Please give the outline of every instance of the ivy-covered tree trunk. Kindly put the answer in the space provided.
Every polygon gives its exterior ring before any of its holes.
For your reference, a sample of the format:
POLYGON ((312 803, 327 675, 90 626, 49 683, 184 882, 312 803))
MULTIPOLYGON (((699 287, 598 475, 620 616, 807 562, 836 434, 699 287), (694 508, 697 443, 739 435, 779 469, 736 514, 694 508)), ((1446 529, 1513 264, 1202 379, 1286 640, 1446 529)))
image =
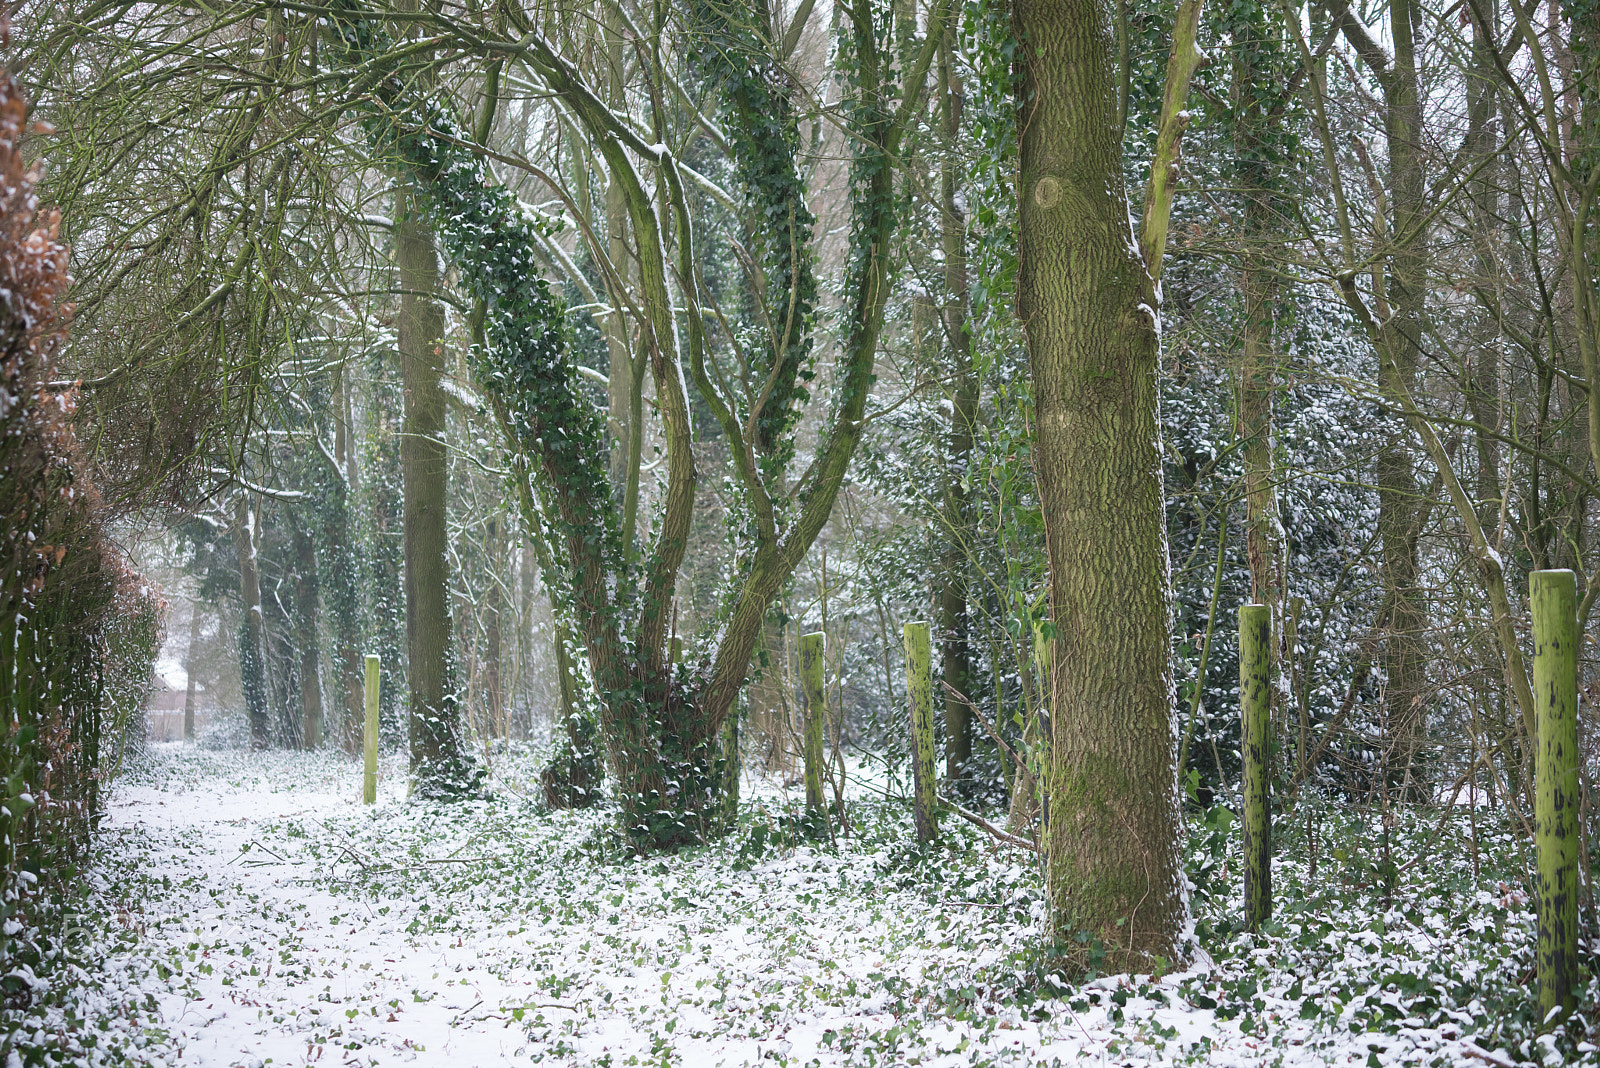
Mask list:
POLYGON ((1107 970, 1140 969, 1179 955, 1183 914, 1169 640, 1169 583, 1157 403, 1158 327, 1154 284, 1130 232, 1117 109, 1116 45, 1110 9, 1102 0, 1016 0, 1012 18, 1019 45, 1019 239, 1018 312, 1026 331, 1037 415, 1036 469, 1046 531, 1054 628, 1046 848, 1053 935, 1065 954, 1083 953, 1080 937, 1104 947, 1107 970))
POLYGON ((446 510, 446 397, 442 389, 444 317, 441 306, 431 296, 439 284, 438 262, 430 227, 402 190, 397 196, 395 243, 401 292, 398 337, 404 399, 404 417, 401 446, 409 710, 408 735, 412 777, 420 793, 448 792, 462 785, 463 766, 457 735, 458 712, 451 669, 452 626, 449 611, 446 510))
MULTIPOLYGON (((855 0, 850 48, 856 72, 845 121, 857 132, 851 247, 844 288, 846 336, 836 371, 837 393, 809 468, 799 483, 784 485, 784 470, 794 454, 794 424, 805 401, 810 222, 796 160, 799 142, 791 105, 767 75, 773 61, 732 57, 730 110, 751 125, 736 135, 736 156, 766 169, 786 210, 769 212, 766 272, 772 344, 750 358, 754 391, 736 391, 708 372, 693 228, 679 165, 665 144, 646 144, 529 23, 513 15, 517 51, 571 112, 624 191, 637 273, 637 357, 651 375, 666 454, 664 489, 649 546, 635 545, 606 481, 609 448, 601 415, 577 387, 577 369, 564 344, 565 314, 538 274, 536 225, 460 143, 442 106, 393 76, 375 75, 366 130, 382 152, 399 162, 411 188, 425 201, 470 298, 483 301, 486 350, 482 381, 508 442, 530 533, 545 548, 561 610, 579 628, 598 696, 601 732, 628 836, 642 849, 700 839, 726 819, 720 733, 742 687, 770 605, 825 525, 861 434, 890 279, 890 246, 898 219, 893 164, 902 135, 914 120, 944 15, 905 70, 906 96, 895 105, 872 3, 855 0), (678 571, 684 557, 698 480, 683 364, 723 434, 754 528, 728 596, 729 613, 714 652, 674 672, 665 655, 678 571), (647 192, 634 160, 655 167, 655 190, 647 192), (737 104, 737 92, 751 93, 749 107, 737 104)), ((351 61, 364 63, 387 44, 373 23, 353 14, 335 25, 351 61)), ((772 48, 770 33, 755 35, 753 47, 772 48)))
MULTIPOLYGON (((944 541, 941 563, 939 622, 945 727, 946 777, 952 780, 965 779, 972 749, 974 684, 971 662, 968 602, 969 484, 978 393, 967 323, 969 296, 966 249, 966 219, 958 195, 963 90, 954 63, 954 27, 947 27, 940 50, 939 71, 944 158, 941 167, 941 233, 945 279, 943 319, 944 346, 953 375, 943 491, 944 541)), ((950 13, 952 22, 960 16, 950 13)))

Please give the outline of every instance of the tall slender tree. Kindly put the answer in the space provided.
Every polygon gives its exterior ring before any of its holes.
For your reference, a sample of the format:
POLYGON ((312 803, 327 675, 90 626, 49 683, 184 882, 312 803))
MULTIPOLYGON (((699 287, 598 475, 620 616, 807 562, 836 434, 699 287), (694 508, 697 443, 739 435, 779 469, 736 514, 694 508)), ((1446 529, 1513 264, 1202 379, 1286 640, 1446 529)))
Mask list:
POLYGON ((1159 279, 1187 87, 1194 68, 1198 2, 1180 7, 1142 232, 1134 241, 1123 174, 1116 43, 1111 5, 1100 0, 1018 0, 1011 11, 1018 44, 1019 205, 1017 311, 1026 332, 1037 416, 1036 473, 1045 522, 1055 634, 1051 685, 1046 848, 1053 935, 1068 955, 1098 942, 1112 969, 1135 969, 1180 956, 1184 908, 1174 751, 1169 582, 1157 400, 1159 279))
POLYGON ((434 294, 439 285, 438 259, 431 227, 403 189, 397 195, 395 238, 401 293, 398 338, 404 400, 401 463, 404 485, 404 542, 409 709, 408 736, 412 775, 417 788, 424 793, 448 792, 466 786, 464 760, 460 749, 448 584, 446 504, 447 477, 446 434, 447 403, 441 380, 444 370, 444 314, 434 294))
POLYGON ((292 533, 294 573, 294 644, 297 657, 302 719, 300 733, 302 746, 307 749, 320 748, 324 737, 324 708, 320 669, 321 653, 319 617, 320 589, 314 533, 297 523, 292 533))
POLYGON ((965 777, 972 750, 974 682, 970 644, 969 582, 971 542, 968 516, 978 387, 967 320, 969 305, 966 220, 959 189, 963 88, 955 63, 955 29, 947 27, 941 44, 938 69, 940 93, 939 114, 942 135, 940 175, 941 243, 944 265, 943 341, 952 375, 943 490, 943 540, 939 601, 939 619, 945 726, 946 776, 954 781, 965 777))
MULTIPOLYGON (((1400 411, 1415 391, 1424 329, 1427 236, 1431 206, 1425 190, 1422 106, 1417 60, 1417 20, 1421 10, 1413 0, 1395 0, 1389 7, 1392 56, 1342 0, 1328 4, 1343 33, 1377 79, 1382 92, 1387 170, 1378 220, 1387 254, 1374 277, 1373 310, 1384 335, 1378 377, 1378 391, 1400 411)), ((1412 783, 1420 790, 1422 768, 1414 766, 1425 737, 1427 711, 1425 631, 1426 608, 1418 581, 1418 524, 1422 514, 1415 470, 1416 442, 1394 434, 1380 449, 1376 463, 1383 578, 1388 612, 1383 657, 1385 675, 1384 720, 1393 765, 1408 772, 1412 783)))
POLYGON ((252 508, 249 492, 240 491, 235 500, 234 537, 240 582, 241 620, 238 640, 241 684, 253 748, 262 749, 269 745, 268 700, 266 669, 265 628, 260 596, 259 563, 257 550, 259 542, 258 513, 252 508))

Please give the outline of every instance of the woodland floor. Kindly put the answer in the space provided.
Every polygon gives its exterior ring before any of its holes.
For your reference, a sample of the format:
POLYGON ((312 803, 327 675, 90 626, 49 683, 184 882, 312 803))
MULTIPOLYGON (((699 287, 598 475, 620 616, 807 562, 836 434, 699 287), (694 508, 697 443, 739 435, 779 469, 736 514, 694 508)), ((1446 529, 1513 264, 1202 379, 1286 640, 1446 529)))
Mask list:
POLYGON ((1484 811, 1472 831, 1465 811, 1401 816, 1387 833, 1328 806, 1303 803, 1278 835, 1277 918, 1264 935, 1237 934, 1236 832, 1221 807, 1192 821, 1189 847, 1199 964, 1166 976, 1108 976, 1070 985, 1052 972, 1041 949, 1042 884, 1034 858, 949 818, 939 846, 916 849, 903 802, 856 799, 854 834, 835 843, 793 844, 783 790, 765 782, 749 784, 739 832, 712 846, 665 857, 627 859, 615 849, 604 812, 546 813, 532 802, 537 754, 514 752, 496 758, 490 799, 445 805, 405 800, 400 765, 388 762, 377 806, 359 805, 359 766, 338 754, 216 752, 178 744, 151 746, 115 783, 90 869, 75 902, 40 921, 39 943, 64 949, 44 965, 34 1004, 0 1009, 3 1063, 202 1065, 686 1065, 1401 1065, 1596 1063, 1597 981, 1589 981, 1578 1018, 1552 1036, 1538 1037, 1528 1006, 1532 932, 1522 847, 1484 811), (1306 812, 1317 833, 1318 868, 1310 877, 1306 812))

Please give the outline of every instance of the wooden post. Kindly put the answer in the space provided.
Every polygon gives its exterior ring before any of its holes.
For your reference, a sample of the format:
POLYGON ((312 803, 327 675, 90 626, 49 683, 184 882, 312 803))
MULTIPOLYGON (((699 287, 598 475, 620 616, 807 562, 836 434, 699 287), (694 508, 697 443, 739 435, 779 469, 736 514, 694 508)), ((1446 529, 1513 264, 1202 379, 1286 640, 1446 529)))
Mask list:
POLYGON ((1576 672, 1578 641, 1575 574, 1569 570, 1541 570, 1529 575, 1534 644, 1533 673, 1537 726, 1535 777, 1535 832, 1538 875, 1537 963, 1539 1008, 1543 1021, 1551 1024, 1574 1008, 1577 965, 1579 795, 1576 718, 1576 672))
POLYGON ((1272 607, 1255 604, 1240 607, 1240 654, 1241 750, 1243 758, 1242 826, 1244 846, 1245 915, 1246 927, 1255 932, 1271 915, 1271 820, 1270 797, 1270 670, 1272 650, 1272 607))
POLYGON ((806 703, 803 757, 807 811, 823 811, 825 807, 822 779, 824 725, 827 707, 824 679, 825 667, 825 635, 822 631, 801 635, 799 651, 801 681, 806 703))
POLYGON ((914 786, 914 814, 917 838, 921 842, 929 842, 937 838, 932 703, 930 630, 927 622, 905 623, 904 632, 914 786))
POLYGON ((380 661, 377 655, 366 655, 365 660, 365 716, 363 737, 364 743, 363 804, 375 804, 377 791, 377 762, 379 715, 379 677, 380 661))

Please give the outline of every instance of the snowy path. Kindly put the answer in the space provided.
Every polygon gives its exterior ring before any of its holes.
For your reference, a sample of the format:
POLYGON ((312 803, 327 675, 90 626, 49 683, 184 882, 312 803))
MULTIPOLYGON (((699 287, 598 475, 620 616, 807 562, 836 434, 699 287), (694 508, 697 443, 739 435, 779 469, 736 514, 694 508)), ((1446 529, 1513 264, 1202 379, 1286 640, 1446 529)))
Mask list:
MULTIPOLYGON (((173 892, 125 900, 129 923, 148 932, 153 921, 168 944, 184 944, 180 960, 192 983, 160 998, 162 1021, 184 1041, 184 1061, 217 1065, 343 1061, 363 1064, 413 1057, 429 1045, 464 1064, 500 1063, 519 1043, 506 1041, 505 1028, 451 1027, 473 1003, 509 1001, 510 990, 472 962, 480 947, 448 944, 446 937, 406 935, 401 912, 346 895, 349 887, 299 845, 292 830, 312 821, 361 817, 358 793, 344 762, 301 760, 295 770, 324 773, 299 784, 271 774, 213 776, 171 787, 123 785, 109 807, 107 826, 148 840, 151 864, 141 874, 173 892)), ((396 800, 393 774, 381 800, 392 805, 396 800)))
POLYGON ((838 848, 763 848, 748 835, 675 857, 625 860, 603 855, 609 841, 596 814, 542 814, 515 796, 518 768, 501 768, 501 799, 445 806, 405 802, 392 767, 375 809, 359 806, 356 766, 335 755, 209 753, 167 745, 114 789, 102 837, 96 893, 122 943, 104 962, 109 985, 153 996, 139 1022, 150 1044, 135 1059, 179 1065, 489 1065, 536 1062, 583 1065, 1175 1064, 1444 1064, 1460 1062, 1471 1014, 1454 1011, 1398 1023, 1367 1006, 1397 1000, 1372 973, 1410 967, 1383 959, 1383 939, 1347 938, 1316 959, 1282 943, 1154 982, 1112 977, 1052 997, 1040 990, 1037 873, 1016 855, 951 825, 941 851, 926 855, 904 845, 898 806, 859 806, 869 826, 838 848))

